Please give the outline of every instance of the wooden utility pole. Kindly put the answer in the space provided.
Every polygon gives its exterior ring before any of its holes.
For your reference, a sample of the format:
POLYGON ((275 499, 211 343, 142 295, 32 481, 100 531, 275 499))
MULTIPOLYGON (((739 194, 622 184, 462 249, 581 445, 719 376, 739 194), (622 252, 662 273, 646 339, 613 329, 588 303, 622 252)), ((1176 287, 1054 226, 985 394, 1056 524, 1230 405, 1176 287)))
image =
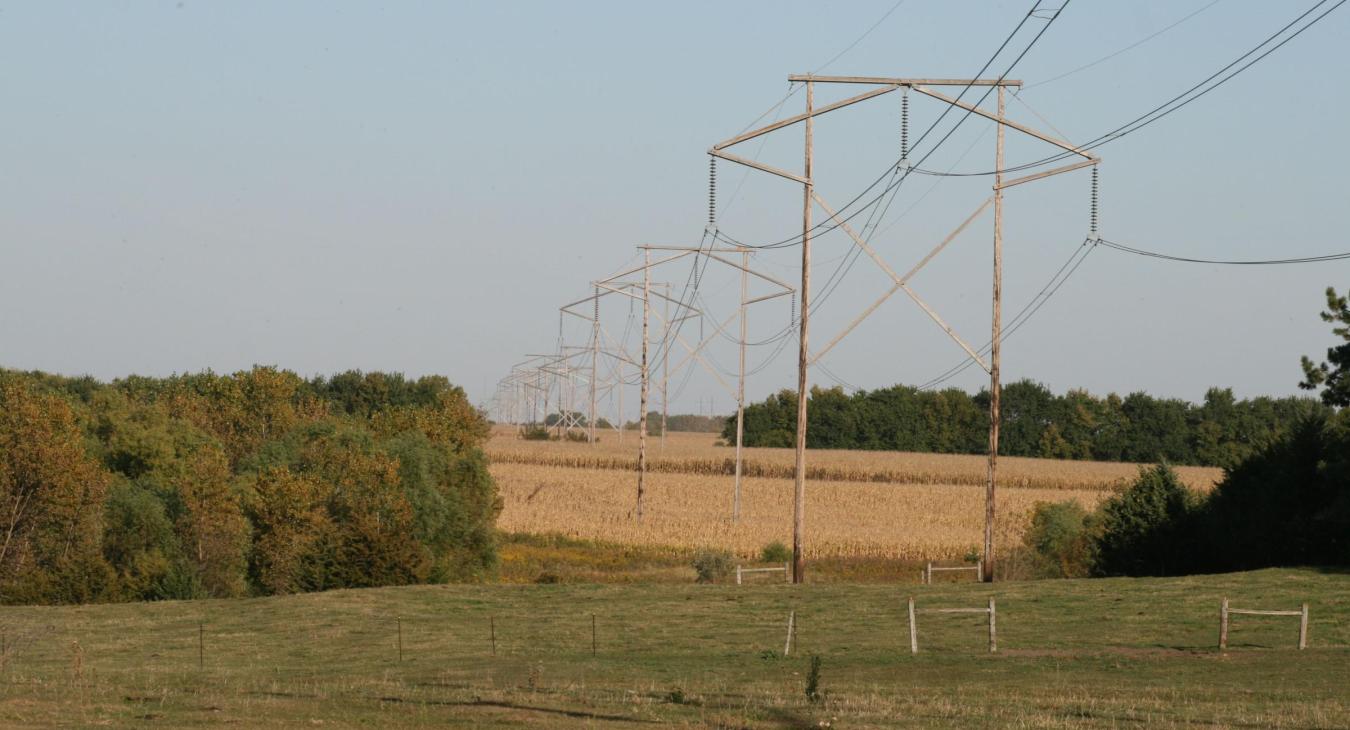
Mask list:
POLYGON ((650 251, 645 251, 645 264, 643 270, 643 298, 642 335, 641 356, 639 434, 637 492, 635 514, 636 520, 641 521, 643 514, 643 504, 645 491, 647 420, 649 380, 649 324, 651 279, 650 281, 651 262, 650 251))
POLYGON ((807 431, 808 373, 808 342, 811 223, 813 199, 813 122, 814 82, 808 78, 806 82, 805 151, 804 165, 802 258, 800 300, 797 425, 795 443, 793 561, 793 583, 804 582, 804 546, 805 454, 807 431))
POLYGON ((998 117, 994 190, 994 228, 990 380, 990 412, 988 478, 986 487, 983 565, 987 568, 983 577, 986 582, 993 582, 995 571, 994 532, 996 509, 996 477, 999 442, 1001 385, 1000 380, 1002 278, 1002 226, 1003 204, 1002 173, 1004 162, 1004 126, 1002 121, 1005 114, 1005 88, 1001 85, 997 89, 997 113, 998 117))
POLYGON ((747 308, 748 286, 749 252, 742 252, 742 261, 739 323, 740 327, 736 427, 736 446, 733 509, 733 522, 739 522, 741 506, 742 454, 743 446, 744 424, 745 375, 747 336, 747 323, 746 318, 747 308))

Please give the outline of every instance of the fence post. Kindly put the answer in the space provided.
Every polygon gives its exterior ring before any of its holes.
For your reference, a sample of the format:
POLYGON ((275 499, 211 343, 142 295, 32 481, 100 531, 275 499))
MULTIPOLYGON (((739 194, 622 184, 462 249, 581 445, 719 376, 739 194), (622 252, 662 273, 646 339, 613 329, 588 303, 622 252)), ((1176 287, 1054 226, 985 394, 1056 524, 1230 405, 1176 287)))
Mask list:
POLYGON ((911 596, 908 601, 908 616, 911 654, 916 654, 918 650, 917 645, 917 635, 915 615, 915 606, 913 597, 911 596))
POLYGON ((1299 638, 1298 648, 1303 651, 1307 646, 1308 623, 1309 615, 1308 603, 1303 603, 1301 607, 1299 638))
POLYGON ((928 561, 926 565, 925 584, 927 585, 931 585, 932 569, 932 562, 928 561))
POLYGON ((397 616, 396 619, 398 651, 399 661, 403 662, 404 658, 401 625, 401 616, 397 616))
POLYGON ((596 618, 595 614, 591 614, 592 634, 592 656, 594 657, 596 654, 597 639, 596 638, 596 618))
POLYGON ((787 634, 784 652, 784 657, 789 656, 791 648, 795 627, 795 610, 790 611, 787 629, 787 634))
POLYGON ((977 581, 983 583, 984 581, 984 577, 982 559, 977 561, 977 581))
POLYGON ((1221 606, 1219 644, 1219 648, 1221 651, 1226 649, 1227 644, 1228 628, 1229 620, 1228 607, 1229 603, 1226 597, 1222 599, 1221 606))
POLYGON ((989 598, 988 611, 989 647, 990 653, 996 653, 997 649, 996 630, 996 605, 995 600, 992 596, 989 598))
POLYGON ((742 567, 738 564, 736 567, 736 583, 738 586, 742 584, 742 567))
POLYGON ((786 560, 783 564, 784 574, 785 578, 785 582, 790 583, 791 581, 790 566, 789 568, 790 563, 786 560))

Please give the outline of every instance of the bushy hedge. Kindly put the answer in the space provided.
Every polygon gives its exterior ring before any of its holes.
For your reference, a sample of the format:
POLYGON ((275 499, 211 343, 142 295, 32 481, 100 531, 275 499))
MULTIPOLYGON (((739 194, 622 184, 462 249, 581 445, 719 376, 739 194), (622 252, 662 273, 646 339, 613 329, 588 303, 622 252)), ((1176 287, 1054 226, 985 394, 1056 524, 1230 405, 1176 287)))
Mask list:
POLYGON ((0 371, 0 492, 9 540, 0 547, 0 602, 75 602, 285 593, 333 588, 474 579, 491 569, 496 559, 491 530, 500 506, 481 446, 488 424, 459 389, 440 376, 409 380, 398 374, 348 372, 331 378, 303 379, 290 371, 257 367, 229 375, 204 373, 161 378, 132 377, 106 384, 90 379, 0 371))
POLYGON ((1333 417, 1308 419, 1295 426, 1290 433, 1232 468, 1209 495, 1190 494, 1166 464, 1142 470, 1135 482, 1088 515, 1076 502, 1038 505, 1023 543, 1040 576, 1071 577, 1086 575, 1170 575, 1232 571, 1291 565, 1350 566, 1350 411, 1333 417))

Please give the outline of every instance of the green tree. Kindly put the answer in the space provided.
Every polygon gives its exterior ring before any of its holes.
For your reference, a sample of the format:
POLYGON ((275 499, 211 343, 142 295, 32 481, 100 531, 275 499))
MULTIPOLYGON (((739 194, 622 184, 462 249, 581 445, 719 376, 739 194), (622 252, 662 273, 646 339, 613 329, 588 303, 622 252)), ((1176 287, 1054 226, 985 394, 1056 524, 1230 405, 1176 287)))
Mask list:
POLYGON ((1100 508, 1100 531, 1096 534, 1093 546, 1093 569, 1101 575, 1172 575, 1184 572, 1189 551, 1181 542, 1186 534, 1185 525, 1193 506, 1193 497, 1169 466, 1161 464, 1151 468, 1141 468, 1139 476, 1131 486, 1105 501, 1100 508))
POLYGON ((123 478, 116 481, 109 493, 103 542, 104 555, 117 576, 119 597, 137 600, 187 599, 198 597, 204 593, 195 571, 189 567, 182 552, 172 521, 167 514, 163 500, 153 492, 123 478))
POLYGON ((1305 378, 1299 385, 1303 389, 1313 390, 1321 388, 1321 400, 1329 406, 1340 408, 1350 406, 1350 303, 1347 296, 1338 296, 1333 286, 1326 289, 1327 310, 1320 315, 1324 321, 1333 324, 1333 333, 1344 342, 1327 350, 1327 359, 1318 365, 1305 355, 1301 362, 1305 378))
POLYGON ((1312 417, 1295 426, 1291 431, 1229 470, 1201 508, 1195 532, 1200 540, 1205 570, 1243 570, 1282 565, 1350 565, 1350 420, 1343 416, 1336 418, 1312 417))

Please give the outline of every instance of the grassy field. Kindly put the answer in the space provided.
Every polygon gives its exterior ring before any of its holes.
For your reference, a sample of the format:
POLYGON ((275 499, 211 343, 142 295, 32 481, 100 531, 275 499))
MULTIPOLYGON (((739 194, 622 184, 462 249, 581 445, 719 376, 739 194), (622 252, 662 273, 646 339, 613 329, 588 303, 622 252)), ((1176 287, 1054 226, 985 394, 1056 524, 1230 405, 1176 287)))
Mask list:
MULTIPOLYGON (((635 497, 635 434, 620 443, 612 432, 597 444, 520 440, 509 427, 497 427, 487 447, 504 506, 498 527, 512 533, 557 534, 568 538, 687 552, 698 547, 717 547, 749 558, 771 541, 791 542, 792 451, 787 449, 747 449, 741 521, 731 522, 733 449, 718 446, 713 434, 670 433, 664 447, 653 437, 645 519, 640 525, 631 518, 635 497)), ((807 494, 807 554, 814 559, 882 559, 906 562, 960 559, 982 542, 986 460, 982 456, 815 450, 807 454, 812 475, 807 494)), ((1139 473, 1135 464, 1001 458, 998 542, 1005 549, 1019 543, 1027 518, 1037 502, 1075 499, 1088 509, 1139 473)), ((1178 473, 1196 491, 1208 490, 1220 475, 1219 469, 1188 467, 1178 473)))
POLYGON ((725 728, 1006 727, 1143 727, 1330 728, 1350 725, 1350 575, 1304 570, 1269 570, 1251 573, 1174 579, 1126 579, 920 586, 653 585, 447 586, 356 590, 262 599, 68 607, 7 607, 0 610, 4 639, 0 725, 7 727, 143 726, 472 727, 641 727, 655 723, 725 728), (921 616, 918 655, 908 653, 904 604, 909 594, 922 606, 982 606, 991 594, 998 599, 999 654, 988 655, 982 619, 921 616), (1227 653, 1215 651, 1218 603, 1225 595, 1237 606, 1292 609, 1305 600, 1311 605, 1310 649, 1297 652, 1295 619, 1236 617, 1227 653), (804 691, 810 653, 821 657, 819 702, 809 702, 804 691), (799 628, 793 657, 782 657, 788 611, 795 610, 799 628))

